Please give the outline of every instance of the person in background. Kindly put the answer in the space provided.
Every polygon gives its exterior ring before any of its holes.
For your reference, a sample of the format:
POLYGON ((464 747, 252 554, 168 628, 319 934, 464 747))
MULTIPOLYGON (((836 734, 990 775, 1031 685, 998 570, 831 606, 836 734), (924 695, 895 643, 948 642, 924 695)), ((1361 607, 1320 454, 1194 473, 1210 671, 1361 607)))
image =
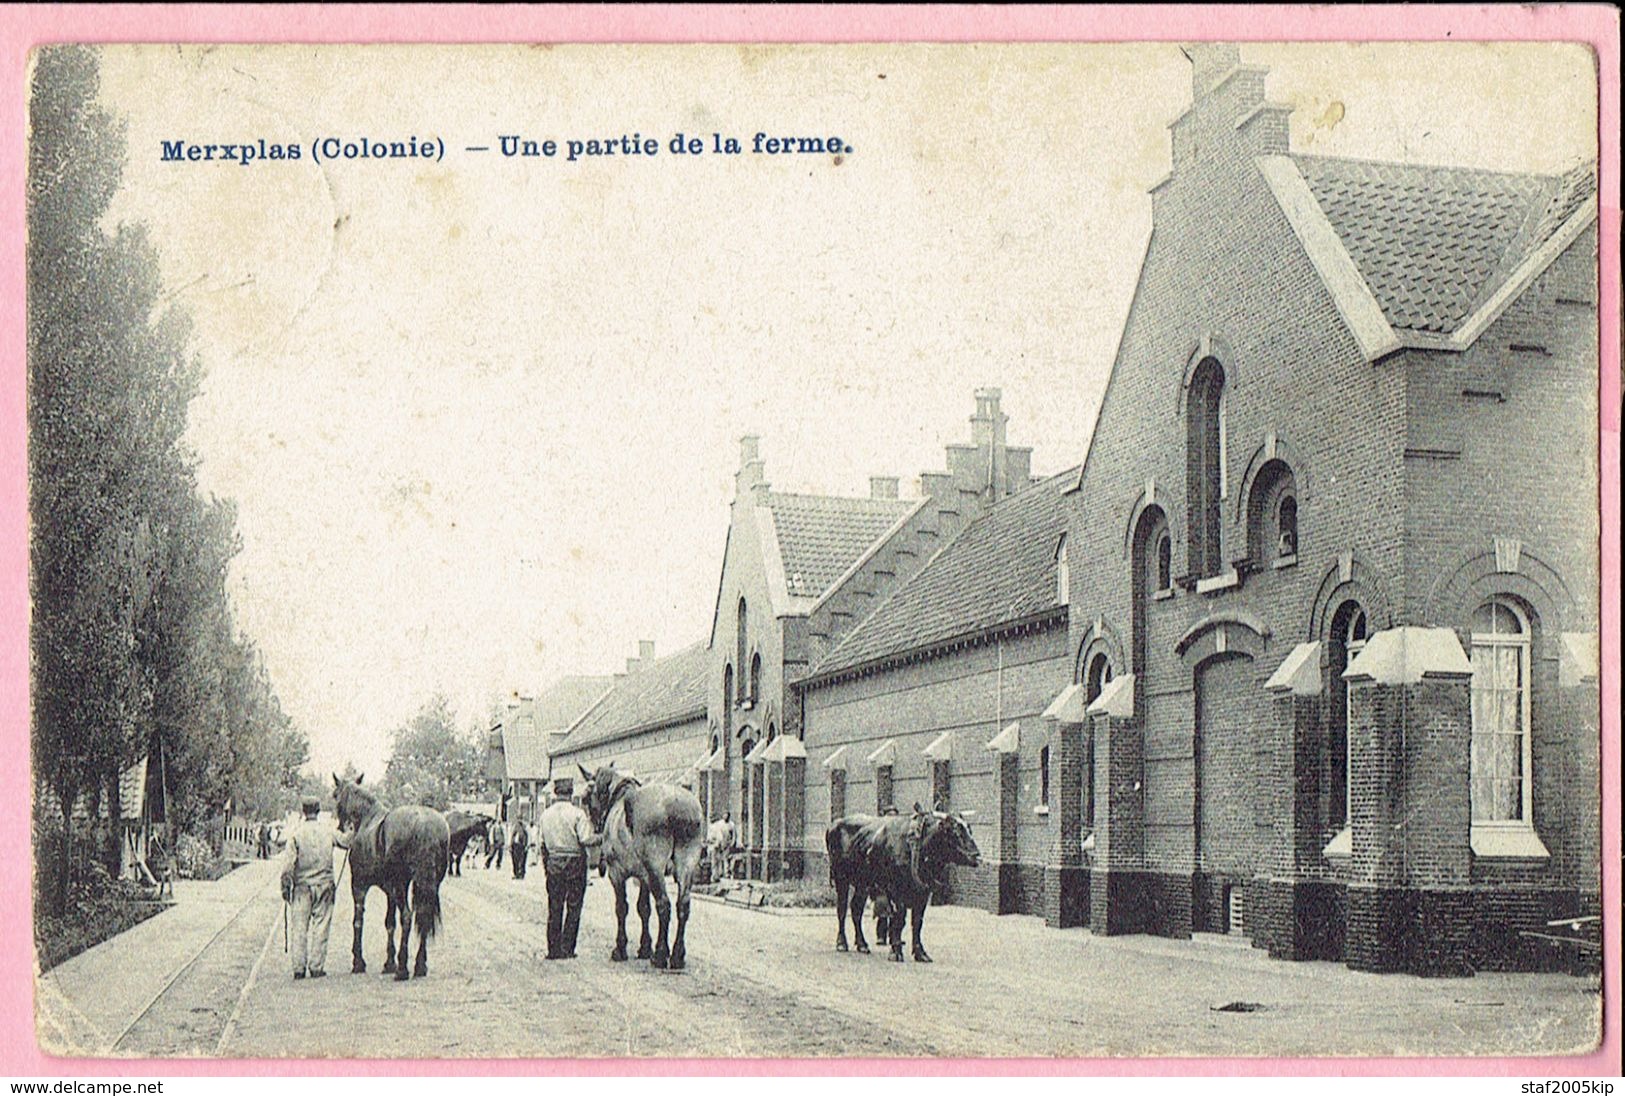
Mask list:
POLYGON ((325 977, 325 961, 335 894, 334 859, 333 850, 339 838, 332 825, 318 819, 319 800, 306 797, 302 802, 303 821, 289 834, 284 852, 281 879, 282 895, 289 908, 289 949, 294 980, 325 977))
POLYGON ((489 826, 487 836, 487 852, 485 860, 485 867, 490 870, 494 859, 496 868, 501 870, 506 840, 506 831, 500 818, 489 826))
POLYGON ((553 800, 538 820, 538 838, 547 892, 547 959, 575 959, 581 911, 588 879, 587 850, 602 840, 595 836, 586 813, 571 801, 572 782, 560 779, 553 785, 553 800))
POLYGON ((515 818, 512 823, 510 852, 512 861, 513 877, 517 880, 524 880, 528 865, 529 843, 529 833, 522 819, 515 818))

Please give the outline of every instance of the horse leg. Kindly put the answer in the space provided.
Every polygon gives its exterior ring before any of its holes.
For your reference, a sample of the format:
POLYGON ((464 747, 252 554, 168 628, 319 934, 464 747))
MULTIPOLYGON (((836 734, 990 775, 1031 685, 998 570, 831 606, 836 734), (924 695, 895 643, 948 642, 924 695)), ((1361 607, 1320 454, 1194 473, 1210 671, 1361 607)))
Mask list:
POLYGON ((846 932, 846 919, 848 914, 849 892, 849 884, 844 879, 835 883, 836 896, 837 928, 836 950, 845 952, 849 950, 846 932))
POLYGON ((408 900, 407 887, 402 886, 395 901, 399 908, 400 936, 399 949, 395 959, 396 965, 394 975, 396 981, 409 980, 408 960, 410 956, 410 939, 413 922, 413 912, 408 900))
POLYGON ((651 910, 651 901, 648 888, 640 879, 636 907, 641 923, 641 930, 639 948, 635 958, 642 959, 649 959, 652 954, 652 942, 649 925, 651 910))
POLYGON ((353 920, 352 974, 365 973, 367 968, 363 958, 362 945, 365 904, 368 887, 352 884, 353 920))
POLYGON ((385 974, 392 974, 397 970, 395 937, 398 913, 397 900, 392 890, 386 890, 387 905, 385 922, 386 934, 386 958, 381 971, 385 974))
POLYGON ((904 923, 907 917, 906 907, 896 900, 894 895, 887 894, 887 924, 892 962, 904 962, 902 943, 904 923))
POLYGON ((612 961, 623 962, 627 960, 627 950, 626 919, 629 908, 626 893, 626 879, 612 876, 612 886, 615 898, 615 911, 617 923, 617 931, 615 944, 610 957, 612 961))
POLYGON ((863 924, 864 909, 868 896, 865 888, 861 885, 857 885, 853 889, 850 906, 850 915, 852 923, 855 950, 861 954, 870 954, 870 948, 864 933, 863 924))
MULTIPOLYGON (((438 905, 438 894, 431 892, 423 898, 421 911, 415 909, 412 913, 417 924, 418 934, 418 946, 413 968, 413 976, 419 978, 424 977, 428 974, 427 955, 427 937, 433 929, 433 916, 430 911, 438 905)), ((416 883, 413 887, 413 901, 418 902, 418 893, 416 883)))
POLYGON ((652 966, 658 969, 667 969, 670 964, 670 950, 668 944, 672 907, 663 876, 657 874, 647 883, 653 894, 653 900, 658 920, 658 940, 650 961, 652 966))
POLYGON ((915 962, 930 963, 931 959, 922 946, 921 937, 923 919, 928 903, 928 898, 920 901, 913 906, 911 919, 912 939, 912 955, 915 962))

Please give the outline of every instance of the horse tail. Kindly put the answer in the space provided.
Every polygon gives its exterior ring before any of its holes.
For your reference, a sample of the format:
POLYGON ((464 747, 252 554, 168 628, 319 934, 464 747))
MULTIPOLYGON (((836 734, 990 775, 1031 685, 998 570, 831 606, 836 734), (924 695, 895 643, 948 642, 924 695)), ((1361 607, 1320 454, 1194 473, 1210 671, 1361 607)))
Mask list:
POLYGON ((437 884, 417 880, 413 882, 411 898, 413 918, 419 929, 421 936, 426 939, 433 936, 441 926, 443 919, 437 884))

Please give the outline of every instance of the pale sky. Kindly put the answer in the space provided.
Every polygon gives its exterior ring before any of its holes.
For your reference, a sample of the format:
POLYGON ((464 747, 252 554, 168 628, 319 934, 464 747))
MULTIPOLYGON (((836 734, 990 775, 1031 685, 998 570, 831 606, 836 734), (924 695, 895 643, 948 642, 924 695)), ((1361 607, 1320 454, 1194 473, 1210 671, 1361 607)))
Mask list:
MULTIPOLYGON (((668 654, 708 632, 741 434, 756 433, 775 488, 863 495, 870 474, 902 476, 905 494, 967 433, 975 386, 1002 386, 1012 444, 1035 446, 1034 471, 1053 472, 1081 461, 1151 224, 1147 189, 1168 170, 1167 124, 1189 101, 1189 67, 1172 44, 1098 46, 734 47, 106 47, 102 97, 129 122, 129 158, 110 220, 145 221, 160 252, 166 290, 190 313, 206 379, 189 431, 206 489, 237 500, 243 548, 230 578, 239 624, 260 646, 283 704, 311 738, 314 768, 382 770, 389 732, 436 690, 447 691, 465 721, 511 690, 536 691, 563 673, 612 673, 644 638, 668 654), (854 149, 838 166, 829 156, 671 156, 671 135, 758 132, 839 136, 854 149), (510 159, 460 150, 511 134, 563 140, 637 132, 661 140, 653 159, 510 159), (445 161, 310 162, 313 137, 443 138, 445 161), (304 146, 299 164, 161 163, 160 140, 233 143, 259 138, 304 146)), ((1593 59, 1579 47, 1450 45, 1244 46, 1243 59, 1271 66, 1270 97, 1290 105, 1296 151, 1551 172, 1596 155, 1593 59)))

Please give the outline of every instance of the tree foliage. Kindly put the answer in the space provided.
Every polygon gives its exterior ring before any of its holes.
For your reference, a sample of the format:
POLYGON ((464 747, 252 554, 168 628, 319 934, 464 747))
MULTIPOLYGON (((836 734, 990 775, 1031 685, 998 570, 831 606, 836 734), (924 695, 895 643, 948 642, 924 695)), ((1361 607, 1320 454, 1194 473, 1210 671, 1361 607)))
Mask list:
POLYGON ((477 737, 458 731, 454 714, 446 697, 436 694, 407 722, 391 733, 391 754, 386 766, 383 789, 386 801, 393 805, 416 803, 446 811, 452 802, 477 796, 480 783, 482 751, 477 737))
MULTIPOLYGON (((186 824, 220 809, 228 799, 265 810, 290 797, 309 746, 280 707, 255 648, 237 633, 225 584, 228 568, 239 547, 233 506, 199 492, 195 456, 184 443, 188 410, 201 376, 184 313, 164 306, 156 253, 140 225, 103 226, 126 157, 123 127, 97 104, 99 77, 95 53, 80 46, 41 49, 31 77, 28 200, 28 390, 34 723, 32 741, 35 780, 51 795, 35 798, 59 811, 66 836, 54 894, 44 896, 58 910, 66 899, 72 806, 88 797, 118 818, 119 771, 159 744, 175 819, 186 824)), ((117 845, 104 853, 116 869, 117 845)))

